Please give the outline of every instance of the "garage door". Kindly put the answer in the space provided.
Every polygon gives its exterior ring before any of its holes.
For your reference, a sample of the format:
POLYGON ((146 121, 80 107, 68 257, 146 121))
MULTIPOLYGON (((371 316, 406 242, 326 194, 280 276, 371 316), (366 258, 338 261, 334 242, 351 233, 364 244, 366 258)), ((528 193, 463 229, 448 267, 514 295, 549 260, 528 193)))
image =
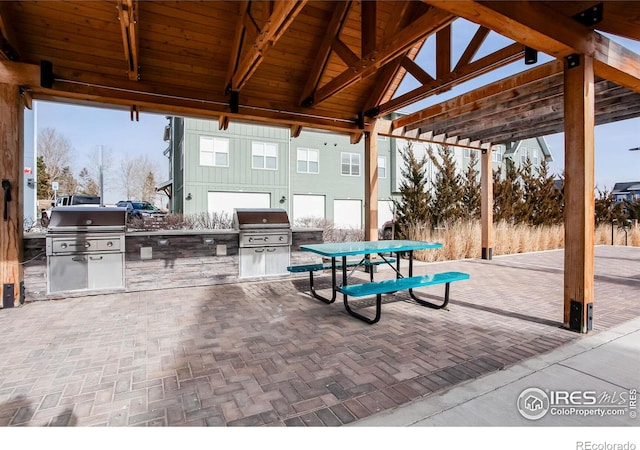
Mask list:
POLYGON ((301 225, 306 222, 311 218, 318 219, 325 219, 325 196, 319 195, 293 195, 293 223, 301 225))
POLYGON ((378 203, 378 229, 387 221, 391 221, 393 218, 393 202, 389 200, 379 200, 378 203))
POLYGON ((362 229, 362 200, 334 200, 334 225, 336 228, 347 229, 362 229))
POLYGON ((211 214, 216 213, 218 214, 225 213, 232 217, 234 208, 270 208, 270 193, 247 193, 225 192, 208 192, 208 212, 211 214))

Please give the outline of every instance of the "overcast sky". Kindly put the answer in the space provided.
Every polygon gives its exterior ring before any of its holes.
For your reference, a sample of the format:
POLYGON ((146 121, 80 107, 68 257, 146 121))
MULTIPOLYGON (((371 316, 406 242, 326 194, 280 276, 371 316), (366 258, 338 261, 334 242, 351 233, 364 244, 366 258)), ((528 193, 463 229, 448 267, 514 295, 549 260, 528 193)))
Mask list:
MULTIPOLYGON (((114 157, 115 164, 126 155, 146 155, 158 164, 160 171, 158 182, 168 180, 168 159, 162 155, 168 144, 163 141, 163 132, 167 121, 164 115, 157 115, 140 112, 139 122, 131 121, 129 111, 73 106, 57 103, 37 102, 37 128, 54 128, 71 141, 77 160, 74 169, 76 173, 87 163, 88 155, 100 145, 114 157)), ((596 186, 601 189, 611 189, 616 182, 640 181, 640 151, 630 152, 630 148, 640 147, 640 118, 605 125, 597 126, 595 130, 595 176, 596 186)), ((487 83, 501 79, 527 68, 523 62, 519 61, 449 91, 406 108, 405 112, 412 112, 461 94, 487 83)), ((458 58, 477 29, 477 25, 459 20, 454 24, 453 61, 458 58)), ((554 159, 550 169, 556 174, 561 174, 564 169, 564 136, 560 133, 546 138, 554 159)), ((434 74, 434 37, 427 42, 416 60, 428 73, 434 74)), ((475 58, 481 57, 507 45, 510 41, 492 32, 475 58)), ((122 199, 116 180, 115 186, 105 186, 105 202, 111 203, 122 199)), ((640 54, 640 43, 612 36, 608 36, 634 51, 640 54)), ((418 86, 416 81, 407 76, 396 95, 400 95, 418 86)), ((540 53, 539 64, 552 59, 540 53)))

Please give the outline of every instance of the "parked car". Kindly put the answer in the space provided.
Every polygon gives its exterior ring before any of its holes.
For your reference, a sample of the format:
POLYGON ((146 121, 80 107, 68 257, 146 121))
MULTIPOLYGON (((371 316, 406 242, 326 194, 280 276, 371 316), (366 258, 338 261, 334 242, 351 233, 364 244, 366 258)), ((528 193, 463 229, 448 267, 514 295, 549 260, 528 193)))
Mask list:
POLYGON ((101 202, 100 196, 94 196, 82 194, 73 194, 75 195, 60 196, 56 198, 55 202, 51 202, 52 208, 41 211, 41 224, 44 228, 48 226, 51 216, 51 211, 53 207, 74 206, 99 206, 101 202))
POLYGON ((125 207, 127 210, 127 220, 137 219, 160 218, 166 216, 166 213, 147 201, 134 201, 128 200, 126 201, 120 201, 115 205, 118 207, 125 207))

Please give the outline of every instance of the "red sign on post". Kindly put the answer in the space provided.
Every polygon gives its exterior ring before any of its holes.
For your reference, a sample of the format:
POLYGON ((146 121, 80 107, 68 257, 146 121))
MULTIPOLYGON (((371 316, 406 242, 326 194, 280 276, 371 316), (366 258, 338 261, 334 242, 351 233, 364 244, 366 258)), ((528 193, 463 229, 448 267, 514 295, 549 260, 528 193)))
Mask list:
POLYGON ((32 174, 33 172, 32 168, 30 167, 24 167, 24 174, 32 174))

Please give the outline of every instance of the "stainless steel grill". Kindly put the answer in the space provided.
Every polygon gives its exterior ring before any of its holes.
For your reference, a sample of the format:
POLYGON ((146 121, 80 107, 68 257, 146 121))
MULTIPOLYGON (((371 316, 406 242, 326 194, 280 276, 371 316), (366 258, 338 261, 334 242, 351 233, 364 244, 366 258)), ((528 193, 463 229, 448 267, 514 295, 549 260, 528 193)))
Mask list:
POLYGON ((292 232, 287 213, 284 209, 268 208, 259 209, 247 208, 235 208, 233 218, 234 228, 239 231, 239 277, 250 277, 286 274, 290 259, 290 250, 292 239, 292 232))
POLYGON ((124 288, 124 265, 126 218, 126 209, 109 207, 60 207, 53 208, 46 238, 47 270, 47 293, 86 290, 113 289, 124 288))

